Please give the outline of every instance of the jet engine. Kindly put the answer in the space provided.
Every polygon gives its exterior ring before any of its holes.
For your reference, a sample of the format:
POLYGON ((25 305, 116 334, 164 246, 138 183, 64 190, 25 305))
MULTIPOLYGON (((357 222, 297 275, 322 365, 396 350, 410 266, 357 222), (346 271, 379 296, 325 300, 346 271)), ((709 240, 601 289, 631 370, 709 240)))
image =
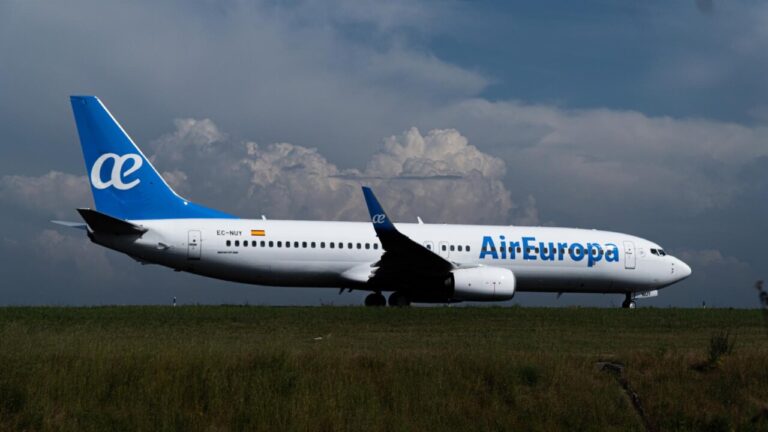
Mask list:
POLYGON ((491 301, 508 300, 513 298, 515 292, 516 280, 514 273, 510 270, 497 267, 478 267, 474 268, 460 269, 452 271, 450 280, 453 290, 452 298, 456 300, 473 301, 491 301))

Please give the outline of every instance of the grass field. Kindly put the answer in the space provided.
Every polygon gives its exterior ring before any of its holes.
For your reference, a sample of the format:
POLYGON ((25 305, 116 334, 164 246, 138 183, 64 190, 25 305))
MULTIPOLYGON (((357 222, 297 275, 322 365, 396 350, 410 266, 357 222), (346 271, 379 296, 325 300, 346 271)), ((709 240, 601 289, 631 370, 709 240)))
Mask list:
POLYGON ((653 309, 433 308, 383 309, 321 307, 315 308, 199 307, 0 308, 0 430, 143 430, 226 431, 230 430, 299 431, 520 430, 768 430, 768 334, 760 311, 653 309), (600 369, 604 361, 613 363, 620 373, 600 369), (635 406, 627 389, 638 396, 635 406))

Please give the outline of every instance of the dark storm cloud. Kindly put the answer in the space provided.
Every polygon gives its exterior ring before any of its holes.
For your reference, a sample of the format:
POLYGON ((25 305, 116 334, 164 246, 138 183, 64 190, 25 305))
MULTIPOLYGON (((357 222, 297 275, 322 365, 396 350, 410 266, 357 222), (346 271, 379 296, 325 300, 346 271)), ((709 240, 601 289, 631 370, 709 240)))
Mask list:
MULTIPOLYGON (((451 4, 411 2, 302 1, 285 6, 262 2, 148 2, 124 3, 81 0, 64 4, 31 1, 0 3, 0 130, 4 131, 0 154, 0 222, 9 227, 0 240, 3 303, 155 303, 177 295, 184 301, 274 303, 359 302, 355 296, 338 298, 332 292, 251 288, 179 274, 154 266, 141 267, 128 258, 90 245, 80 232, 50 227, 47 219, 78 218, 71 209, 91 203, 67 98, 70 93, 97 93, 154 162, 169 183, 188 198, 246 216, 364 220, 365 210, 358 187, 361 182, 373 184, 392 214, 407 222, 420 215, 428 222, 544 224, 604 228, 637 234, 659 242, 694 266, 694 276, 646 304, 713 305, 749 306, 753 299, 752 280, 761 276, 768 255, 755 239, 768 235, 768 183, 763 182, 768 131, 761 123, 765 102, 751 110, 755 123, 715 120, 699 115, 671 117, 621 109, 571 109, 551 103, 482 98, 501 79, 439 58, 430 48, 429 38, 453 34, 451 4)), ((654 59, 652 77, 665 88, 699 89, 702 94, 729 81, 758 82, 738 71, 750 70, 757 76, 768 69, 765 59, 767 7, 718 7, 712 36, 703 38, 702 48, 654 59)), ((559 303, 609 304, 602 296, 565 296, 559 303)), ((520 302, 552 304, 552 296, 521 297, 520 302)), ((583 46, 584 53, 598 55, 599 47, 583 46)), ((536 56, 514 59, 535 66, 536 56)), ((614 97, 607 89, 590 100, 614 97)), ((765 84, 754 84, 757 97, 765 84)))

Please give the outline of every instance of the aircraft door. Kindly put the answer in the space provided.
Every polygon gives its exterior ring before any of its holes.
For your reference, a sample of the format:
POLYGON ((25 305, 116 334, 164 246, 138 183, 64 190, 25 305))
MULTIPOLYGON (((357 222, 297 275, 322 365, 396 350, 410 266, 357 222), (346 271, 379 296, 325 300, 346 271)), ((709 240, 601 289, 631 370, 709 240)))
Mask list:
POLYGON ((188 260, 201 260, 201 232, 198 230, 190 230, 188 233, 188 260))
POLYGON ((636 269, 636 259, 634 243, 630 241, 626 241, 622 244, 624 244, 625 266, 626 269, 636 269))
POLYGON ((440 241, 438 247, 438 253, 441 257, 448 258, 450 252, 449 250, 449 246, 448 242, 444 241, 440 241))

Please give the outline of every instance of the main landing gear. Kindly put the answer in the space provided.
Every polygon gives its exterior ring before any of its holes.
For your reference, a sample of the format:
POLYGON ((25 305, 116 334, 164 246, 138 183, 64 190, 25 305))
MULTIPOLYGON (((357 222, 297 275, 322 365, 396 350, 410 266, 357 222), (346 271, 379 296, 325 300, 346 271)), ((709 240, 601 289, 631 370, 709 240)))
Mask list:
POLYGON ((370 307, 379 307, 386 306, 386 300, 384 296, 379 292, 375 292, 368 295, 365 299, 365 306, 370 307))
POLYGON ((631 293, 627 293, 625 299, 622 304, 622 308, 626 308, 633 309, 637 306, 633 298, 631 293))
POLYGON ((389 306, 394 307, 401 307, 410 306, 411 303, 409 298, 405 295, 399 292, 393 292, 389 297, 389 306))
MULTIPOLYGON (((409 298, 401 292, 393 292, 389 297, 388 305, 392 307, 401 307, 410 306, 411 303, 409 298)), ((368 295, 365 299, 365 306, 372 307, 381 307, 387 305, 387 301, 384 296, 379 291, 368 295)))

